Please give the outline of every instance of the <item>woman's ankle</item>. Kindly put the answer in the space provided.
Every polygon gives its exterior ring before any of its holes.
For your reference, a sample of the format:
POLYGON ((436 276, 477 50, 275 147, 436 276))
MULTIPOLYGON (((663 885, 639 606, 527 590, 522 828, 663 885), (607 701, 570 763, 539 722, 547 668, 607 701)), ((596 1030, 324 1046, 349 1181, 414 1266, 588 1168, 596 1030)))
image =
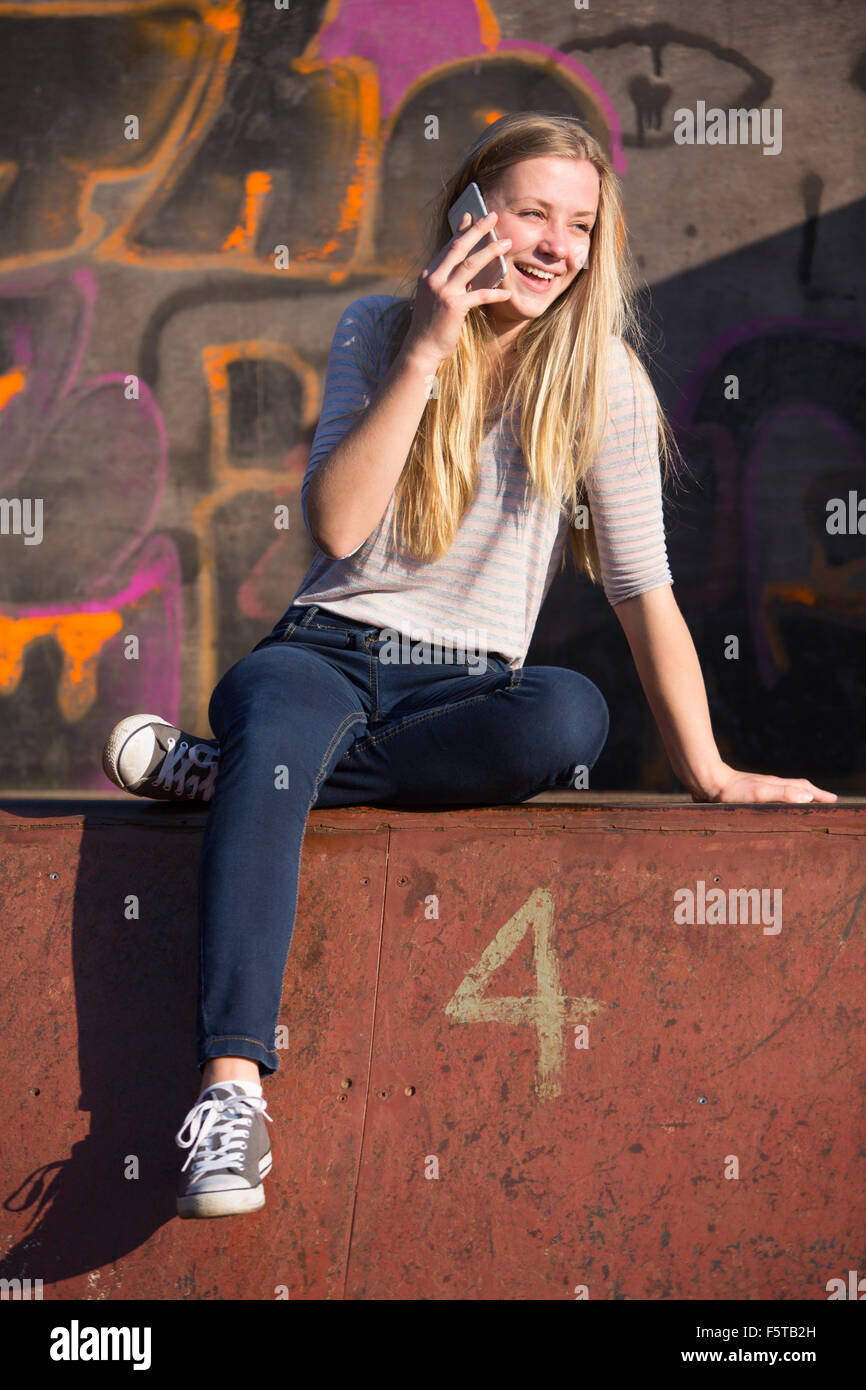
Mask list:
POLYGON ((248 1058, 238 1057, 221 1057, 209 1059, 205 1064, 202 1070, 201 1090, 224 1081, 233 1080, 247 1081, 256 1084, 260 1083, 260 1073, 258 1063, 248 1058))

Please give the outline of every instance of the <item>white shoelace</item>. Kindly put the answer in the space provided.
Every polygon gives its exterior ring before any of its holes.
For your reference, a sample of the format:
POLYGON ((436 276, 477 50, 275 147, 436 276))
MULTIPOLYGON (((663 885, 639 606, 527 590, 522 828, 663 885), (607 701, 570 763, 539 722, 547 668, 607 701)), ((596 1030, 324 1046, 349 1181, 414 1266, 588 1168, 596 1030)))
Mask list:
POLYGON ((197 1178, 214 1170, 230 1168, 242 1169, 253 1115, 238 1112, 241 1106, 260 1112, 269 1123, 274 1119, 268 1114, 264 1097, 236 1095, 222 1100, 212 1096, 199 1100, 190 1111, 175 1138, 180 1148, 192 1148, 181 1172, 185 1171, 192 1160, 196 1160, 195 1173, 197 1178), (201 1151, 209 1137, 220 1140, 214 1148, 209 1144, 201 1151), (190 1131, 188 1139, 183 1137, 186 1129, 190 1131))
POLYGON ((177 741, 170 737, 167 741, 169 749, 158 775, 154 780, 154 785, 176 791, 179 796, 198 797, 207 800, 211 798, 219 761, 219 751, 203 743, 190 744, 184 740, 177 741), (185 782, 194 773, 188 789, 185 782), (207 777, 201 776, 206 771, 207 777))

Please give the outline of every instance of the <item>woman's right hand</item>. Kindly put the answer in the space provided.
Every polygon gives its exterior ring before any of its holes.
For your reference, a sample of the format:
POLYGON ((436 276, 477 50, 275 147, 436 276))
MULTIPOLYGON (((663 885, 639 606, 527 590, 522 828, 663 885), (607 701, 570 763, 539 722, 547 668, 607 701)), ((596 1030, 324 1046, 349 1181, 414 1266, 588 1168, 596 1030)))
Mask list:
MULTIPOLYGON (((466 314, 474 306, 505 300, 511 297, 511 290, 499 288, 468 291, 467 286, 482 267, 511 245, 511 239, 492 240, 488 246, 470 254, 471 248, 490 231, 499 216, 494 210, 456 235, 419 275, 410 326, 403 344, 403 351, 426 359, 434 370, 456 347, 466 314)), ((466 212, 461 223, 461 228, 470 214, 466 212)))

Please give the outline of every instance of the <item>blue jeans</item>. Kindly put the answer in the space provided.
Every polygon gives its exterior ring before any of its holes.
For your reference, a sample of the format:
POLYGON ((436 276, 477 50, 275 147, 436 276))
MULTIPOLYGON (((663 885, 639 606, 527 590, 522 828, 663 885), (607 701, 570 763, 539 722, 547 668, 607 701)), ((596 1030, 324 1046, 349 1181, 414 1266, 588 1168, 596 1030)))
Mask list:
POLYGON ((396 661, 393 637, 385 661, 381 630, 317 606, 292 606, 263 640, 224 674, 212 693, 208 716, 220 749, 220 764, 205 828, 199 871, 200 974, 196 1045, 200 1070, 209 1058, 237 1055, 258 1062, 260 1074, 276 1073, 280 1064, 274 1046, 285 969, 297 908, 300 856, 309 809, 366 804, 441 806, 517 804, 549 788, 568 788, 581 765, 591 769, 604 747, 609 727, 608 705, 594 683, 574 670, 552 667, 510 668, 505 657, 489 654, 481 670, 473 653, 466 664, 410 664, 407 655, 396 661))

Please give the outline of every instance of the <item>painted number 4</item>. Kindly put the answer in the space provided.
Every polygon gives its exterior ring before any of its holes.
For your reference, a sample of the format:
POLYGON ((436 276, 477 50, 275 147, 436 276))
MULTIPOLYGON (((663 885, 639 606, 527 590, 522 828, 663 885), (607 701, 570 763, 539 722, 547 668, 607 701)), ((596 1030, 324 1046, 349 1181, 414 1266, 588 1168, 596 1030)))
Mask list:
POLYGON ((501 927, 476 964, 467 974, 445 1008, 446 1015, 459 1023, 491 1022, 533 1025, 537 1031, 538 1045, 535 1091, 539 1100, 549 1100, 562 1093, 558 1077, 565 1057, 565 1024, 586 1022, 606 1006, 605 1002, 588 997, 575 998, 562 995, 558 963, 553 944, 554 902, 552 893, 547 888, 537 888, 522 907, 501 927), (527 933, 531 923, 533 927, 536 989, 535 995, 484 997, 494 974, 508 959, 527 933))

